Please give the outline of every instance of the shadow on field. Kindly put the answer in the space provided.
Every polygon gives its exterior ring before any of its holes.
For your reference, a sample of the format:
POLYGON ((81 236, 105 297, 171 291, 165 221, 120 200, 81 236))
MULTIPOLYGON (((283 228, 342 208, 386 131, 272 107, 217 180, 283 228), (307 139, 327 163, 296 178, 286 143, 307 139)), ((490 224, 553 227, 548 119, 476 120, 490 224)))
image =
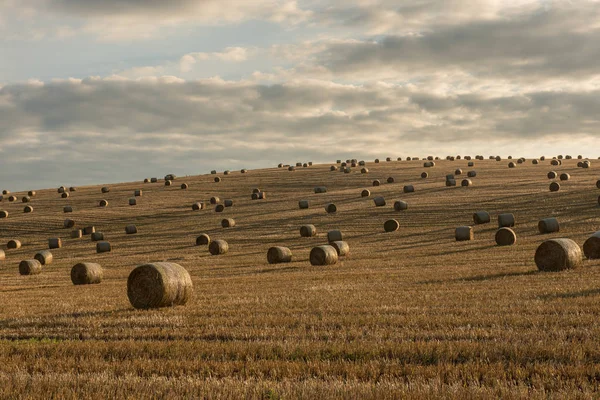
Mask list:
POLYGON ((543 300, 562 299, 566 299, 584 297, 600 295, 600 287, 595 289, 589 289, 575 292, 561 293, 557 293, 538 296, 537 298, 543 300))
POLYGON ((439 284, 455 282, 477 282, 490 281, 498 279, 502 279, 511 277, 528 276, 537 274, 540 272, 537 270, 532 270, 530 271, 520 272, 502 273, 486 275, 479 275, 468 277, 455 278, 447 280, 436 280, 422 281, 416 284, 439 284))

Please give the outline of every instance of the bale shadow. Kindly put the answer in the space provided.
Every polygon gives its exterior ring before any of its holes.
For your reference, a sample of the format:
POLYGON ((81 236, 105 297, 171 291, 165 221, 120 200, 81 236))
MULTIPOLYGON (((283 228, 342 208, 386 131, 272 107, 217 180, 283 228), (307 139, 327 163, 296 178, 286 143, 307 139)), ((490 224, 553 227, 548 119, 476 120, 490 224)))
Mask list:
POLYGON ((561 293, 550 294, 537 296, 537 298, 542 300, 563 299, 567 299, 592 296, 600 295, 600 287, 595 289, 589 289, 575 292, 561 293))

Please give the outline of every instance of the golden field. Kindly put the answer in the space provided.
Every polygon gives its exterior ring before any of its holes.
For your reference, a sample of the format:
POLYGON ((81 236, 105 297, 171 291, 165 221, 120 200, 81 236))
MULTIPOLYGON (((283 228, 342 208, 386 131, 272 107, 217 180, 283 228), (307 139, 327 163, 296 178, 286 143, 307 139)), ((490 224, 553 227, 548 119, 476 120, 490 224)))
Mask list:
POLYGON ((582 269, 556 273, 539 273, 534 262, 535 249, 545 238, 568 237, 580 245, 600 227, 600 215, 597 162, 589 169, 576 168, 577 160, 563 160, 562 166, 550 166, 549 159, 533 166, 530 159, 510 170, 507 161, 485 160, 467 168, 467 160, 437 161, 434 168, 423 168, 423 161, 367 162, 369 174, 331 172, 327 163, 290 172, 283 168, 231 172, 215 184, 213 175, 179 177, 170 185, 137 182, 81 187, 64 200, 55 189, 39 190, 30 203, 34 213, 24 214, 21 191, 16 202, 0 201, 10 217, 0 220, 0 242, 7 258, 0 262, 0 398, 370 398, 597 398, 600 386, 600 260, 586 260, 582 269), (135 265, 158 261, 176 262, 190 271, 195 295, 187 305, 153 310, 136 310, 128 303, 126 281, 135 265), (351 253, 334 266, 312 267, 308 259, 311 248, 327 242, 327 230, 341 229, 351 253), (40 275, 20 276, 17 264, 48 247, 48 238, 62 237, 63 247, 52 251, 55 260, 40 275), (93 224, 113 246, 112 252, 97 254, 91 238, 70 239, 71 229, 62 228, 65 218, 74 219, 78 229, 93 224), (96 285, 72 285, 70 267, 81 261, 98 262, 104 267, 104 281, 96 285), (507 247, 495 246, 496 216, 504 212, 515 213, 517 245, 507 247), (472 213, 486 209, 493 216, 490 224, 476 225, 474 241, 455 242, 455 227, 473 224, 472 213), (200 232, 230 243, 229 253, 212 257, 205 246, 194 246, 200 232), (292 263, 268 265, 265 254, 270 246, 288 246, 295 256, 292 263), (211 198, 233 199, 235 205, 218 214, 210 204, 206 210, 192 211, 191 204, 211 198), (551 170, 572 174, 557 193, 550 193, 546 173, 551 170), (538 219, 555 216, 561 223, 560 233, 541 235, 537 229, 538 219), (299 227, 308 223, 316 225, 318 237, 300 238, 299 227), (464 170, 455 187, 445 187, 444 179, 457 168, 464 170), (392 217, 400 222, 400 230, 385 234, 382 224, 392 217), (468 170, 478 171, 471 187, 459 187, 468 170), (392 208, 395 200, 407 200, 410 209, 398 213, 392 208), (267 193, 266 200, 250 200, 255 186, 267 193), (136 188, 144 190, 135 207, 127 204, 136 188), (5 250, 9 239, 21 239, 22 249, 5 250), (235 218, 236 227, 221 229, 221 218, 235 218), (379 194, 387 199, 386 207, 375 207, 372 199, 379 194), (338 213, 326 214, 324 204, 335 202, 338 213), (138 234, 125 235, 127 224, 136 224, 138 234), (298 200, 310 200, 310 209, 299 210, 298 200), (415 193, 401 193, 405 184, 414 184, 415 193), (314 186, 327 186, 327 193, 314 194, 314 186), (108 208, 97 207, 100 199, 109 200, 108 208), (371 197, 361 198, 362 189, 371 189, 371 197), (63 213, 64 205, 72 205, 74 213, 63 213), (102 195, 100 187, 110 185, 110 192, 102 195), (383 182, 378 188, 370 184, 375 178, 383 182), (390 175, 396 183, 384 183, 390 175), (190 189, 179 189, 184 181, 190 189))

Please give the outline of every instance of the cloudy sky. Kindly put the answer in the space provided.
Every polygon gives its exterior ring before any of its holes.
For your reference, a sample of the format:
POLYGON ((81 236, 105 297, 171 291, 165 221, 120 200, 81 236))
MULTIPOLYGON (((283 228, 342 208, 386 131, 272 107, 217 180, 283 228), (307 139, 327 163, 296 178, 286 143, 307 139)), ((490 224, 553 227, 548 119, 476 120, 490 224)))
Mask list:
POLYGON ((596 1, 506 0, 169 0, 0 0, 0 185, 12 190, 129 181, 172 172, 179 175, 205 173, 213 169, 255 168, 299 161, 329 162, 336 159, 459 154, 534 156, 567 153, 600 156, 600 3, 596 1))

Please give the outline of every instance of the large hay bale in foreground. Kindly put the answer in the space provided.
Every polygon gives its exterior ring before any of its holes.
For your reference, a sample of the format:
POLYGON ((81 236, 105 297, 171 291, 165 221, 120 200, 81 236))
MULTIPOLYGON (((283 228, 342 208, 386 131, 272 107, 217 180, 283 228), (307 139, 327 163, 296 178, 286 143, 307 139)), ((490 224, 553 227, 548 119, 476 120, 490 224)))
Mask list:
POLYGON ((583 263, 582 251, 578 244, 571 239, 563 238, 551 239, 545 241, 537 248, 534 259, 537 266, 540 271, 560 271, 568 269, 574 269, 580 267, 583 263))
POLYGON ((209 235, 204 233, 201 233, 196 239, 196 244, 197 246, 202 245, 206 245, 210 244, 211 240, 209 235))
POLYGON ((498 226, 501 227, 514 227, 515 223, 515 218, 513 214, 511 213, 504 213, 498 215, 498 226))
POLYGON ((495 235, 495 240, 498 246, 506 246, 515 244, 517 239, 516 234, 513 230, 507 227, 503 227, 498 229, 495 235))
POLYGON ((52 253, 48 250, 43 250, 38 252, 34 255, 34 259, 38 261, 42 265, 47 265, 52 263, 53 261, 53 257, 52 253))
POLYGON ((329 245, 324 245, 315 247, 311 250, 309 258, 311 265, 319 266, 330 265, 336 264, 338 260, 338 254, 336 250, 333 246, 329 245))
POLYGON ((275 246, 268 249, 267 254, 267 260, 269 264, 286 263, 292 261, 292 253, 290 249, 286 247, 279 246, 275 246))
POLYGON ((540 220, 538 223, 538 229, 541 234, 545 234, 559 232, 560 228, 559 221, 555 218, 547 218, 540 220))
POLYGON ((234 219, 232 218, 221 219, 221 226, 224 228, 234 227, 235 225, 236 224, 234 219))
POLYGON ((137 234, 138 231, 136 225, 130 224, 125 227, 125 233, 128 234, 137 234))
POLYGON ((311 224, 307 224, 300 227, 300 236, 303 237, 312 237, 316 236, 317 232, 316 228, 315 226, 311 224))
POLYGON ((391 219, 384 222, 384 231, 387 232, 393 232, 398 230, 399 228, 399 223, 398 221, 394 219, 391 219))
POLYGON ((7 249, 17 249, 21 248, 21 244, 22 245, 20 241, 15 239, 14 239, 7 241, 7 249))
POLYGON ((211 255, 221 255, 227 253, 229 249, 229 247, 228 243, 224 240, 219 239, 210 242, 209 245, 208 249, 211 255))
POLYGON ((456 241, 469 241, 474 239, 473 230, 474 229, 470 226, 460 226, 455 229, 455 237, 456 241))
POLYGON ((178 264, 166 262, 159 262, 137 266, 130 274, 127 281, 127 294, 130 302, 135 309, 143 309, 158 308, 185 304, 191 299, 193 292, 193 286, 191 278, 187 270, 178 264))
POLYGON ((330 203, 325 206, 326 213, 335 213, 337 212, 337 208, 335 204, 334 203, 330 203))
POLYGON ((490 223, 491 220, 490 215, 487 211, 481 210, 483 211, 478 211, 473 214, 473 220, 475 224, 483 224, 490 223))
POLYGON ((48 239, 48 245, 49 249, 57 249, 62 247, 62 240, 59 238, 52 238, 48 239))
POLYGON ((589 259, 600 259, 600 231, 596 232, 590 237, 586 240, 583 246, 584 255, 589 259))
POLYGON ((307 200, 300 200, 298 204, 299 204, 299 209, 308 209, 309 207, 309 201, 307 200))
POLYGON ((397 211, 403 211, 408 209, 408 203, 404 201, 400 200, 394 202, 394 210, 397 211))
POLYGON ((96 249, 97 253, 111 252, 112 250, 111 244, 107 241, 101 241, 96 243, 96 249))
POLYGON ((330 230, 329 232, 328 230, 327 237, 329 243, 330 243, 334 241, 343 241, 343 235, 341 231, 339 230, 330 230))
POLYGON ((100 264, 94 263, 82 262, 84 263, 79 263, 73 266, 71 270, 71 280, 74 285, 95 284, 101 283, 103 276, 103 270, 100 264))
POLYGON ((24 260, 20 262, 19 267, 19 271, 20 275, 36 275, 41 273, 42 271, 42 267, 41 263, 37 260, 33 259, 29 260, 24 260))
POLYGON ((335 241, 328 244, 332 246, 336 251, 338 256, 339 257, 343 257, 348 255, 349 253, 349 246, 347 242, 343 241, 335 241))

